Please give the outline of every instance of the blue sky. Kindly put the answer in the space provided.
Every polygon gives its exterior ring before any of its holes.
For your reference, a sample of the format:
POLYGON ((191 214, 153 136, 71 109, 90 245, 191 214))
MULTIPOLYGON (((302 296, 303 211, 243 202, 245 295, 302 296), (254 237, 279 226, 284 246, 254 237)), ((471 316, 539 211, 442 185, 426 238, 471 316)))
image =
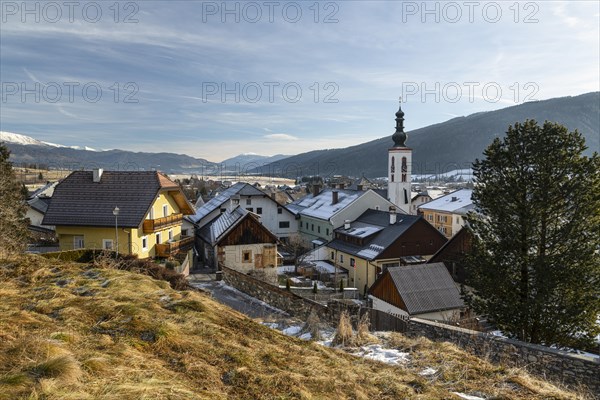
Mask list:
POLYGON ((392 134, 398 97, 403 95, 407 131, 460 116, 515 105, 531 99, 539 100, 600 90, 600 1, 474 2, 339 1, 335 2, 230 2, 162 1, 108 2, 75 2, 71 8, 63 3, 28 2, 2 1, 0 34, 2 97, 0 105, 0 129, 62 144, 143 151, 184 153, 216 162, 247 151, 266 155, 293 154, 316 149, 345 147, 392 134))

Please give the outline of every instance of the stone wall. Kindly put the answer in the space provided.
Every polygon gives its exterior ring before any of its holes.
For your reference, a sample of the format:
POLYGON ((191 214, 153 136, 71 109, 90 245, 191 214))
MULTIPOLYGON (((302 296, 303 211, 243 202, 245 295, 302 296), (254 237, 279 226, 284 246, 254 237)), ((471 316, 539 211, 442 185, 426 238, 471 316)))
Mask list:
POLYGON ((247 275, 221 265, 223 280, 229 285, 276 308, 280 309, 302 319, 307 319, 313 309, 319 316, 328 315, 327 307, 318 303, 302 297, 298 295, 274 285, 255 279, 247 275))
POLYGON ((492 362, 512 367, 524 368, 534 375, 574 388, 581 385, 587 387, 591 393, 600 396, 600 360, 546 347, 491 335, 479 332, 416 318, 411 318, 408 323, 408 329, 405 334, 409 336, 424 336, 431 340, 451 342, 476 355, 488 359, 492 362))
MULTIPOLYGON (((506 366, 524 368, 534 375, 574 388, 580 386, 587 387, 592 395, 600 393, 600 360, 545 347, 496 336, 426 320, 412 318, 399 324, 407 336, 415 337, 422 336, 435 341, 448 341, 478 356, 506 366)), ((329 301, 326 306, 305 298, 286 290, 222 266, 223 280, 228 284, 249 295, 302 319, 307 319, 313 309, 321 320, 337 324, 342 311, 347 311, 356 318, 361 312, 361 306, 350 300, 329 301)))

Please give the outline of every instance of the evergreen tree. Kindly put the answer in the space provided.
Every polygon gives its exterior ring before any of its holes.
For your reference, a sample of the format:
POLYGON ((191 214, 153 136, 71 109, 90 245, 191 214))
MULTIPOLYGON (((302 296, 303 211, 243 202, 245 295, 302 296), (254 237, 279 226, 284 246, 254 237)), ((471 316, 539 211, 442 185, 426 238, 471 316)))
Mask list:
POLYGON ((24 250, 28 234, 27 227, 27 223, 24 217, 26 209, 22 192, 22 187, 16 179, 15 173, 9 160, 10 151, 0 142, 0 246, 0 257, 5 257, 12 254, 18 253, 24 250))
POLYGON ((476 290, 465 298, 475 311, 486 315, 505 333, 525 341, 542 344, 574 347, 591 346, 600 329, 596 322, 600 312, 600 161, 597 152, 591 157, 584 157, 585 139, 576 131, 570 132, 563 126, 548 122, 541 127, 533 120, 510 127, 504 140, 497 139, 484 151, 485 159, 476 161, 473 165, 475 181, 473 200, 477 213, 471 213, 467 219, 475 235, 472 254, 467 259, 467 284, 476 290))

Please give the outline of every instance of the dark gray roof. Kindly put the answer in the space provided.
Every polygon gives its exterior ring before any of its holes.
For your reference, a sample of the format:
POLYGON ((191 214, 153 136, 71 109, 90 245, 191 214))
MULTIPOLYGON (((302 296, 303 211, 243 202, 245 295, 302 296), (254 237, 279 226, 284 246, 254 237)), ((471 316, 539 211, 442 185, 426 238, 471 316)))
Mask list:
POLYGON ((118 226, 123 227, 138 227, 145 217, 150 207, 161 189, 168 188, 179 190, 177 185, 161 174, 155 171, 104 171, 101 178, 100 182, 93 182, 93 171, 74 171, 55 188, 53 196, 43 221, 43 225, 84 226, 115 226, 115 217, 113 213, 115 206, 119 206, 118 226))
POLYGON ((228 232, 249 213, 248 211, 239 206, 232 210, 227 210, 200 229, 199 234, 200 238, 213 246, 217 244, 224 234, 228 232))
POLYGON ((407 308, 407 311, 412 315, 444 310, 460 308, 464 307, 458 288, 443 263, 434 263, 430 264, 421 264, 388 268, 387 271, 390 275, 398 292, 407 308))
POLYGON ((51 199, 50 197, 34 197, 29 200, 27 200, 28 205, 32 208, 43 214, 47 213, 46 212, 51 199))
POLYGON ((389 212, 370 209, 366 211, 351 224, 349 231, 343 227, 336 229, 336 232, 347 234, 354 236, 362 231, 368 232, 373 231, 373 234, 367 236, 363 246, 349 243, 341 239, 335 239, 329 242, 327 246, 356 256, 365 259, 372 260, 376 258, 388 247, 392 244, 414 224, 423 217, 419 216, 403 214, 397 214, 397 222, 393 225, 389 225, 389 212))
POLYGON ((233 196, 235 195, 246 196, 264 196, 268 197, 268 195, 255 187, 249 184, 243 182, 239 182, 223 191, 200 207, 196 209, 195 215, 190 216, 188 219, 194 223, 197 223, 215 210, 219 208, 233 196))

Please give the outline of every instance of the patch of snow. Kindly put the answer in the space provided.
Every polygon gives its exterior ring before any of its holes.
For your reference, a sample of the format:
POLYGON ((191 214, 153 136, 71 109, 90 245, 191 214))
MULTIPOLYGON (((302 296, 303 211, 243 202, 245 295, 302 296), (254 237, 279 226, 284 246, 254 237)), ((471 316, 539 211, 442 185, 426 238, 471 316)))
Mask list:
POLYGON ((471 400, 485 400, 484 398, 476 396, 468 395, 463 393, 457 392, 451 392, 454 394, 464 399, 471 400))
POLYGON ((295 265, 283 265, 285 266, 281 266, 277 267, 278 274, 283 274, 287 272, 294 272, 295 270, 295 265))
POLYGON ((300 339, 303 340, 311 340, 312 338, 312 337, 311 333, 308 332, 303 334, 297 337, 300 339))
POLYGON ((373 344, 375 345, 370 345, 361 347, 358 353, 355 353, 355 355, 393 365, 396 365, 407 362, 409 359, 409 353, 402 352, 398 350, 385 348, 378 344, 373 344))
POLYGON ((282 330, 282 333, 285 335, 290 336, 294 336, 299 334, 302 329, 302 327, 300 326, 294 325, 292 326, 291 326, 282 330))
POLYGON ((430 367, 428 367, 426 368, 420 372, 419 371, 419 375, 424 376, 430 376, 435 375, 438 371, 430 367))

